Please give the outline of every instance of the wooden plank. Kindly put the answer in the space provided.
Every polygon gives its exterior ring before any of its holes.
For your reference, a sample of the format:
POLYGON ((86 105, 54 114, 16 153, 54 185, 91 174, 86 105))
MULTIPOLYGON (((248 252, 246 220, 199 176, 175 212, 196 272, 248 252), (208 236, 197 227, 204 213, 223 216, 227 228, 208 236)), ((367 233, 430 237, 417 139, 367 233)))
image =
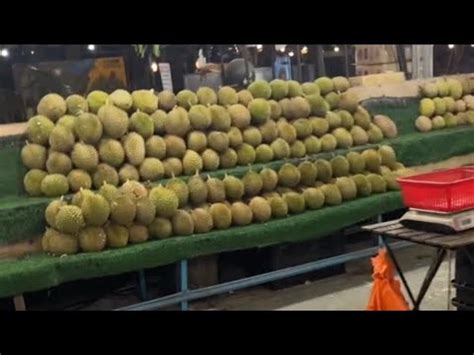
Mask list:
POLYGON ((370 225, 366 225, 361 227, 362 229, 370 231, 376 229, 381 228, 386 226, 390 226, 398 223, 399 220, 390 220, 392 221, 388 221, 370 225))
POLYGON ((376 233, 383 233, 381 234, 391 233, 400 229, 404 228, 402 225, 397 223, 392 225, 380 228, 378 228, 372 232, 376 233))
POLYGON ((430 243, 433 245, 442 247, 446 249, 457 249, 466 246, 474 244, 474 235, 469 235, 471 236, 464 237, 454 236, 450 236, 446 238, 441 238, 433 240, 429 240, 425 243, 430 243))
POLYGON ((419 236, 412 237, 411 241, 412 240, 414 242, 421 243, 431 238, 438 237, 441 235, 437 233, 425 233, 419 236))

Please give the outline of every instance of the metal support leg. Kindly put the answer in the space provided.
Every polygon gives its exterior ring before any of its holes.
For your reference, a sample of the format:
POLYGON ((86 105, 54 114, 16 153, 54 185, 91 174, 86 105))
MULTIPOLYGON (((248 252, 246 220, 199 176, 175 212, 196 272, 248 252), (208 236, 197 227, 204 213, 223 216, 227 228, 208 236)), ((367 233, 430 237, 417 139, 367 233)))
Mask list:
MULTIPOLYGON (((188 292, 188 267, 187 260, 182 260, 180 263, 180 292, 184 294, 188 292)), ((181 310, 183 311, 187 311, 188 309, 188 301, 181 301, 180 306, 181 304, 181 310)))
POLYGON ((451 255, 452 257, 452 251, 450 250, 449 249, 447 253, 448 267, 448 275, 447 279, 448 283, 447 298, 447 309, 448 311, 451 310, 451 268, 452 260, 451 255))
MULTIPOLYGON (((381 235, 379 235, 377 239, 378 239, 378 245, 379 247, 383 247, 384 243, 384 242, 381 235)), ((382 223, 383 221, 382 215, 378 215, 377 218, 377 223, 382 223)))
POLYGON ((414 305, 414 310, 418 310, 421 303, 439 268, 445 257, 447 253, 445 249, 439 249, 436 256, 433 260, 426 275, 419 292, 418 296, 414 305))
POLYGON ((381 237, 383 245, 384 245, 388 252, 390 257, 405 288, 411 301, 414 306, 416 305, 416 302, 412 292, 407 282, 399 264, 395 257, 393 251, 389 245, 384 237, 381 237))
POLYGON ((145 274, 144 270, 140 270, 139 272, 138 270, 138 276, 139 292, 140 299, 144 301, 147 300, 147 288, 145 274))
POLYGON ((22 294, 20 295, 14 296, 13 300, 14 302, 14 306, 16 311, 26 311, 26 307, 23 295, 22 294))

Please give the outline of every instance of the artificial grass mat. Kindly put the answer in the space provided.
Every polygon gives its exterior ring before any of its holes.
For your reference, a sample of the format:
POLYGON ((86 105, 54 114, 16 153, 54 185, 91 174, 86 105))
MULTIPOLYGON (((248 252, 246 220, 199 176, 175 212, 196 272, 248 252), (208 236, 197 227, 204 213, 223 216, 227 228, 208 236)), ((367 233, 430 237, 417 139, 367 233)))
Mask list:
POLYGON ((400 193, 395 191, 354 200, 335 207, 327 207, 282 219, 277 219, 261 224, 254 224, 243 227, 235 227, 225 230, 190 236, 151 241, 114 250, 108 250, 97 253, 86 253, 62 257, 55 257, 42 254, 33 256, 20 260, 0 262, 0 298, 48 288, 70 281, 112 275, 165 265, 185 259, 228 251, 267 246, 285 242, 294 242, 321 238, 349 226, 380 214, 399 209, 403 207, 400 193))

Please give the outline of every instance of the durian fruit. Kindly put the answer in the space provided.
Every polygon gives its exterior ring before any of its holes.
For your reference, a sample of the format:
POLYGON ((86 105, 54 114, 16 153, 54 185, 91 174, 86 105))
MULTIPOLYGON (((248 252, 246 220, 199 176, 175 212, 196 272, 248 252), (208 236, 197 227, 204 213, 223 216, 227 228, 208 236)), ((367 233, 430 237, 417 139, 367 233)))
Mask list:
POLYGON ((59 232, 70 234, 75 234, 79 232, 85 225, 85 223, 81 208, 73 205, 62 205, 59 209, 56 215, 54 223, 59 232))
POLYGON ((99 119, 95 114, 89 113, 84 113, 79 115, 76 119, 74 127, 74 131, 79 140, 87 144, 94 144, 98 143, 102 136, 103 132, 103 128, 102 124, 99 119))
POLYGON ((306 148, 303 142, 299 140, 296 140, 290 147, 290 156, 293 158, 301 158, 305 156, 306 154, 306 148))
POLYGON ((371 192, 374 193, 382 193, 386 192, 387 186, 387 184, 384 178, 380 175, 371 173, 366 176, 366 177, 369 182, 371 186, 371 192))
POLYGON ((235 201, 236 200, 240 200, 243 196, 245 191, 244 190, 244 183, 239 179, 233 176, 226 175, 223 180, 225 191, 226 199, 235 201))
POLYGON ((77 253, 79 249, 79 245, 77 237, 73 235, 62 233, 53 230, 49 230, 44 234, 49 233, 48 244, 47 242, 48 247, 47 251, 54 255, 58 256, 65 255, 72 255, 77 253))
POLYGON ((250 197, 258 195, 261 191, 263 187, 263 183, 262 178, 258 173, 252 170, 249 170, 242 178, 242 182, 244 187, 244 191, 246 196, 250 197))
POLYGON ((297 137, 299 139, 303 139, 311 135, 313 131, 312 123, 307 119, 301 118, 293 122, 293 124, 292 124, 296 131, 297 137))
POLYGON ((220 164, 220 160, 219 156, 214 150, 210 149, 206 149, 201 155, 202 160, 203 164, 203 170, 208 171, 213 171, 218 169, 220 164))
POLYGON ((283 139, 289 144, 291 144, 295 142, 297 138, 297 133, 295 127, 288 123, 284 122, 281 123, 277 125, 279 136, 279 137, 283 139))
POLYGON ((232 168, 236 166, 238 161, 238 157, 237 153, 234 149, 230 148, 229 148, 223 152, 219 155, 219 167, 223 169, 225 169, 232 168))
MULTIPOLYGON (((443 117, 441 116, 434 116, 432 120, 432 124, 433 130, 436 130, 445 128, 446 124, 446 123, 443 117)), ((469 121, 469 117, 468 115, 468 119, 469 121)))
POLYGON ((191 235, 194 231, 194 224, 193 219, 187 211, 183 210, 177 210, 172 217, 171 221, 173 229, 173 234, 180 236, 191 235))
POLYGON ((129 180, 124 183, 118 190, 121 194, 125 194, 130 196, 131 197, 133 201, 137 201, 139 199, 148 195, 148 191, 144 185, 137 181, 131 180, 129 180))
POLYGON ((128 226, 132 224, 135 218, 136 214, 136 206, 135 202, 129 194, 120 194, 112 200, 109 204, 110 208, 110 217, 111 221, 124 226, 128 226))
POLYGON ((244 143, 237 149, 238 161, 238 165, 247 165, 252 164, 254 163, 256 158, 256 154, 255 150, 251 145, 244 143))
POLYGON ((302 96, 304 95, 302 88, 300 83, 294 80, 289 80, 288 83, 288 97, 292 98, 302 96))
POLYGON ((99 252, 105 249, 107 238, 106 234, 103 228, 99 227, 86 227, 80 232, 78 237, 80 249, 85 252, 99 252))
POLYGON ((56 122, 56 126, 62 126, 74 132, 74 128, 76 117, 77 116, 69 115, 64 115, 56 122))
POLYGON ((322 95, 325 95, 333 91, 334 91, 335 87, 334 88, 334 83, 330 78, 326 77, 319 77, 321 78, 317 78, 314 82, 319 88, 322 95))
POLYGON ((180 208, 184 208, 187 204, 189 200, 189 189, 187 183, 182 180, 178 178, 172 178, 167 182, 166 187, 168 189, 175 193, 178 198, 178 207, 180 208))
POLYGON ((219 230, 226 229, 230 227, 232 223, 232 213, 230 208, 224 203, 218 202, 219 203, 214 203, 210 206, 209 211, 212 217, 213 221, 214 228, 219 230))
POLYGON ((301 162, 298 166, 298 170, 300 171, 300 184, 304 185, 305 186, 314 186, 315 183, 317 178, 318 174, 317 168, 315 164, 309 161, 303 161, 305 162, 301 162))
POLYGON ((200 87, 196 92, 196 94, 199 104, 205 106, 217 104, 217 100, 218 100, 217 96, 215 92, 212 88, 208 87, 200 87))
POLYGON ((333 176, 332 167, 331 163, 326 160, 320 159, 319 159, 315 161, 315 163, 318 173, 318 180, 327 183, 331 180, 333 176))
POLYGON ((260 163, 266 163, 272 161, 274 157, 274 153, 272 149, 269 145, 265 144, 261 144, 255 149, 256 157, 255 162, 260 163))
POLYGON ((147 181, 154 181, 160 179, 164 176, 164 167, 161 161, 158 158, 146 157, 140 165, 138 170, 140 176, 142 180, 147 181))
POLYGON ((347 91, 350 87, 351 86, 349 81, 347 78, 340 76, 339 76, 332 78, 332 79, 334 86, 334 90, 341 93, 347 91))
POLYGON ((357 191, 357 195, 361 197, 365 197, 370 195, 372 191, 372 188, 370 183, 367 179, 365 175, 361 174, 357 174, 351 177, 356 185, 357 191))
POLYGON ((131 115, 129 122, 129 129, 136 132, 141 135, 145 139, 150 137, 154 134, 155 126, 153 120, 150 116, 144 112, 137 111, 131 115))
POLYGON ((129 121, 128 114, 124 111, 112 105, 104 105, 99 109, 97 114, 100 121, 102 123, 103 131, 107 136, 111 138, 118 139, 125 135, 128 129, 129 125, 129 121))
POLYGON ((310 106, 311 114, 317 116, 324 117, 329 110, 330 109, 329 105, 324 99, 324 98, 319 95, 308 95, 306 98, 310 106))
POLYGON ((86 189, 90 189, 92 185, 92 179, 88 172, 85 171, 80 169, 72 169, 67 176, 68 181, 70 188, 71 192, 76 192, 80 190, 81 188, 86 189))
POLYGON ((321 137, 329 131, 329 123, 327 119, 318 117, 312 117, 308 120, 311 122, 312 128, 312 132, 315 136, 320 137, 321 137))
POLYGON ((433 102, 435 106, 435 109, 434 114, 439 115, 444 115, 446 112, 446 104, 443 98, 442 98, 437 97, 433 99, 433 102))
POLYGON ((285 187, 295 187, 300 183, 301 175, 301 174, 298 168, 293 165, 289 163, 284 163, 280 168, 278 172, 278 177, 279 185, 285 187))
POLYGON ((310 137, 305 138, 304 142, 307 156, 308 155, 310 155, 319 153, 321 150, 321 143, 319 139, 317 137, 313 136, 308 136, 310 137))
POLYGON ((30 169, 44 169, 46 164, 47 156, 47 152, 46 148, 38 144, 32 143, 33 144, 26 143, 28 144, 24 145, 21 151, 21 158, 23 165, 30 169))
POLYGON ((369 141, 369 137, 367 133, 364 129, 359 126, 356 125, 351 128, 350 132, 353 139, 354 145, 358 146, 359 145, 364 145, 368 143, 369 141))
POLYGON ((104 163, 99 163, 97 169, 93 174, 92 178, 94 187, 95 189, 99 189, 105 182, 118 187, 119 180, 119 176, 117 172, 114 168, 109 165, 104 163))
POLYGON ((446 97, 443 98, 443 99, 445 103, 447 113, 451 113, 455 112, 456 104, 456 102, 452 97, 448 96, 446 97))
POLYGON ((288 212, 291 214, 296 214, 304 212, 306 207, 305 202, 303 195, 295 192, 288 192, 283 195, 283 197, 288 207, 288 212))
POLYGON ((145 142, 142 136, 135 132, 131 132, 122 138, 122 143, 127 160, 131 165, 138 166, 142 163, 145 158, 145 142))
POLYGON ((251 116, 251 122, 255 125, 259 125, 265 123, 271 116, 271 108, 269 102, 264 99, 260 98, 256 98, 248 104, 248 108, 250 112, 251 116))
POLYGON ((390 167, 391 166, 396 163, 396 154, 394 150, 391 146, 385 145, 383 145, 379 147, 378 152, 380 154, 381 158, 381 162, 382 164, 390 167))
POLYGON ((148 114, 152 114, 154 112, 158 109, 158 97, 155 95, 153 90, 136 90, 131 93, 133 108, 136 110, 142 111, 148 114))
POLYGON ((227 134, 229 139, 229 146, 233 148, 238 148, 243 142, 243 137, 241 132, 238 128, 234 127, 231 127, 227 134))
POLYGON ((447 79, 447 83, 449 90, 449 95, 455 100, 460 99, 463 95, 463 87, 460 81, 453 79, 449 78, 451 79, 447 79))
MULTIPOLYGON (((28 195, 33 196, 40 196, 43 194, 42 187, 42 182, 44 178, 48 175, 45 171, 38 169, 31 169, 24 175, 23 182, 24 188, 28 195)), ((48 190, 55 187, 50 183, 48 183, 48 190)), ((62 194, 59 194, 53 193, 57 196, 62 194)), ((66 186, 68 190, 70 186, 66 186)), ((63 193, 67 193, 67 191, 63 193)))
POLYGON ((129 237, 129 233, 128 228, 114 223, 112 223, 105 226, 104 230, 106 234, 106 243, 107 247, 114 248, 118 248, 125 247, 128 243, 129 237))
POLYGON ((166 178, 169 178, 173 176, 178 176, 182 175, 183 171, 182 161, 180 159, 171 157, 172 158, 168 158, 163 161, 164 170, 164 174, 166 178))
POLYGON ((332 158, 330 162, 332 167, 333 176, 336 177, 348 176, 350 171, 350 165, 348 160, 343 156, 339 155, 333 158, 332 158))
POLYGON ((208 146, 212 149, 217 152, 223 152, 227 149, 229 148, 229 138, 227 134, 223 132, 216 131, 212 131, 208 134, 207 138, 208 146))
POLYGON ((370 124, 370 127, 368 131, 367 132, 369 140, 369 143, 376 144, 374 143, 378 143, 383 140, 384 136, 383 133, 379 127, 378 127, 374 124, 370 124))
POLYGON ((190 212, 192 220, 193 220, 194 228, 194 233, 198 234, 201 233, 206 233, 212 230, 214 226, 212 215, 211 216, 210 212, 203 208, 196 208, 190 212))
POLYGON ((384 137, 389 138, 393 138, 397 137, 398 133, 397 127, 395 123, 388 117, 383 115, 375 115, 373 119, 373 123, 382 131, 384 137))
POLYGON ((244 129, 250 125, 251 117, 249 110, 244 106, 241 104, 236 104, 229 106, 227 109, 231 118, 232 124, 232 126, 236 127, 240 129, 244 129))
POLYGON ((138 181, 139 179, 139 173, 137 169, 137 168, 130 164, 124 164, 120 169, 118 173, 119 174, 119 178, 120 184, 122 184, 128 180, 134 181, 138 181))
POLYGON ((321 149, 323 152, 327 152, 335 150, 337 147, 337 139, 331 134, 326 134, 322 136, 320 140, 321 144, 321 149))
POLYGON ((225 186, 223 181, 216 178, 212 178, 208 176, 206 183, 208 191, 208 201, 212 203, 221 202, 225 201, 226 197, 225 192, 225 186))
POLYGON ((290 105, 289 105, 291 117, 287 117, 290 118, 304 118, 308 117, 311 113, 311 107, 307 100, 305 98, 301 97, 295 97, 290 100, 290 105))
POLYGON ((195 175, 189 178, 187 182, 188 189, 189 193, 189 199, 193 205, 198 205, 202 204, 207 201, 208 193, 208 188, 206 183, 197 173, 195 175))
POLYGON ((262 181, 262 191, 264 192, 274 191, 278 183, 278 175, 273 169, 265 168, 259 172, 260 177, 262 181))
POLYGON ((252 126, 247 128, 242 132, 243 140, 243 142, 248 144, 254 147, 256 147, 262 143, 262 136, 259 130, 255 127, 252 126))
POLYGON ((376 150, 372 149, 367 149, 369 150, 364 150, 361 154, 361 156, 365 159, 366 165, 366 169, 371 172, 375 173, 379 173, 380 167, 382 163, 382 159, 380 155, 376 150))
POLYGON ((127 111, 132 107, 133 103, 132 95, 127 91, 123 89, 117 89, 109 95, 108 99, 112 104, 122 110, 127 111))
POLYGON ((415 126, 419 132, 427 132, 432 130, 432 122, 430 118, 425 116, 419 116, 415 121, 415 126))
POLYGON ((330 109, 333 110, 338 108, 340 98, 339 94, 338 94, 334 92, 330 92, 325 96, 325 100, 328 102, 329 106, 330 109))
POLYGON ((75 138, 73 132, 65 126, 56 125, 50 134, 49 139, 49 144, 52 150, 59 152, 65 153, 69 153, 72 149, 75 142, 75 138))
POLYGON ((55 219, 58 212, 61 207, 67 205, 67 203, 62 199, 58 199, 51 201, 46 208, 45 211, 44 215, 47 223, 50 227, 55 228, 56 228, 56 226, 55 219))
POLYGON ((195 105, 190 108, 189 113, 189 120, 191 125, 194 130, 206 130, 210 126, 212 121, 211 112, 209 108, 203 105, 199 104, 200 105, 195 105))
POLYGON ((340 110, 336 113, 340 116, 341 120, 341 126, 346 129, 349 130, 353 127, 354 123, 354 119, 351 113, 345 110, 340 110))
POLYGON ((365 130, 367 130, 370 128, 371 120, 369 112, 363 107, 361 106, 357 106, 357 107, 354 113, 353 112, 354 123, 359 126, 365 130))
POLYGON ((338 104, 339 109, 345 110, 353 114, 356 112, 359 105, 359 100, 358 96, 354 93, 349 91, 346 91, 340 95, 339 106, 338 104))
POLYGON ((52 93, 44 96, 39 102, 37 106, 37 111, 38 115, 46 116, 47 117, 55 123, 61 116, 65 115, 67 108, 65 100, 59 95, 54 93, 52 93))
POLYGON ((269 100, 268 103, 269 101, 271 112, 270 117, 272 120, 276 120, 281 117, 282 113, 282 109, 280 105, 274 100, 269 100))
POLYGON ((72 164, 71 160, 67 154, 51 151, 48 156, 46 163, 46 170, 51 174, 58 174, 67 175, 72 169, 72 164))
POLYGON ((277 125, 274 121, 270 120, 265 123, 259 126, 259 130, 261 135, 262 141, 264 143, 270 144, 271 143, 278 138, 278 130, 277 125))
POLYGON ((186 110, 181 107, 177 107, 168 112, 168 113, 164 123, 164 127, 167 134, 176 136, 183 137, 188 133, 191 128, 191 125, 188 113, 186 110))
POLYGON ((444 118, 446 125, 447 128, 454 127, 456 127, 458 123, 458 121, 455 115, 450 112, 448 112, 444 115, 443 119, 444 118))
POLYGON ((349 152, 346 156, 347 160, 349 163, 350 169, 350 173, 353 174, 359 174, 365 171, 366 165, 365 160, 361 155, 360 153, 356 152, 349 152))
POLYGON ((87 100, 81 96, 76 94, 68 96, 65 101, 67 109, 67 113, 71 115, 76 116, 81 113, 90 111, 89 110, 87 100))
POLYGON ((311 82, 307 82, 302 84, 302 88, 304 95, 320 95, 320 90, 319 86, 315 83, 311 82))
POLYGON ((98 191, 98 193, 104 197, 109 203, 120 194, 120 193, 117 187, 110 184, 104 183, 98 191))
POLYGON ((349 177, 340 177, 338 178, 337 178, 335 183, 339 190, 340 190, 341 194, 343 200, 352 200, 356 198, 357 194, 357 187, 354 181, 349 177))
POLYGON ((437 83, 429 82, 428 83, 424 83, 424 84, 420 86, 420 90, 423 97, 433 98, 437 96, 438 94, 438 88, 436 84, 437 83))
POLYGON ((93 194, 85 197, 80 207, 82 212, 83 217, 86 224, 90 226, 103 226, 107 221, 109 217, 110 213, 110 209, 108 201, 100 194, 93 194))
POLYGON ((240 90, 238 93, 238 97, 239 103, 247 107, 251 100, 252 102, 253 98, 253 97, 249 90, 240 90))
POLYGON ((400 188, 399 184, 397 180, 397 174, 391 171, 387 171, 382 174, 383 178, 384 178, 387 185, 387 189, 390 190, 399 190, 400 188))
POLYGON ((290 147, 289 145, 285 140, 281 138, 277 138, 276 140, 271 143, 270 147, 271 147, 273 151, 274 159, 282 159, 289 158, 291 153, 290 147))
POLYGON ((108 94, 106 92, 99 90, 94 90, 88 94, 86 99, 89 109, 89 111, 93 113, 97 113, 101 107, 105 105, 108 98, 108 94))
POLYGON ((435 104, 433 100, 428 98, 423 98, 420 102, 419 111, 421 116, 432 117, 435 112, 435 104))
POLYGON ((247 225, 251 223, 253 219, 253 214, 252 210, 249 206, 244 203, 240 202, 234 202, 231 207, 232 220, 232 224, 234 225, 241 226, 247 225))
POLYGON ((252 211, 254 221, 259 222, 263 222, 269 221, 272 215, 272 210, 270 204, 267 200, 262 197, 258 196, 256 196, 251 199, 248 206, 249 206, 252 211))
POLYGON ((320 187, 321 192, 324 194, 324 204, 329 206, 333 206, 340 205, 342 202, 342 196, 340 191, 338 187, 334 184, 325 184, 320 187))
POLYGON ((162 90, 158 95, 158 97, 159 109, 164 110, 162 111, 168 112, 174 107, 177 105, 177 101, 175 96, 173 92, 168 90, 162 90))
POLYGON ((280 100, 288 96, 289 87, 288 86, 288 82, 280 79, 274 79, 269 83, 271 91, 271 97, 275 100, 280 100))
POLYGON ((117 140, 105 138, 100 141, 99 148, 99 155, 100 161, 108 164, 113 167, 118 168, 122 165, 125 159, 125 152, 120 142, 117 140))
POLYGON ((303 192, 303 196, 305 203, 305 205, 308 209, 313 210, 321 208, 324 204, 325 198, 324 194, 322 193, 320 189, 310 187, 310 188, 305 189, 303 192))
POLYGON ((454 112, 465 112, 466 110, 466 102, 463 100, 456 100, 455 103, 454 112))
POLYGON ((223 86, 218 90, 217 95, 219 105, 224 106, 228 106, 233 105, 238 103, 238 96, 236 90, 229 86, 223 86))
MULTIPOLYGON (((251 93, 254 98, 261 98, 267 100, 272 96, 272 85, 263 80, 255 80, 255 81, 251 83, 248 87, 248 91, 251 93)), ((274 82, 273 87, 275 84, 274 82)))
POLYGON ((94 195, 94 192, 90 190, 86 189, 79 189, 81 190, 74 194, 71 200, 71 204, 80 208, 85 198, 85 197, 94 195))
POLYGON ((344 128, 340 127, 335 129, 332 133, 332 135, 336 138, 337 144, 337 148, 343 149, 347 149, 353 146, 354 142, 352 136, 348 130, 344 128))
POLYGON ((153 122, 154 126, 154 134, 160 135, 164 135, 166 133, 164 125, 167 117, 167 113, 163 110, 159 109, 152 114, 150 116, 153 122))
POLYGON ((171 221, 169 219, 165 218, 158 217, 154 219, 154 220, 148 227, 150 237, 156 239, 164 239, 168 238, 173 235, 171 234, 173 233, 171 221))
POLYGON ((46 145, 48 142, 50 134, 54 128, 54 123, 50 119, 45 116, 39 115, 32 117, 28 120, 27 129, 26 131, 29 142, 41 145, 46 145))
POLYGON ((330 111, 328 111, 326 115, 326 120, 327 120, 329 125, 329 129, 332 130, 341 126, 342 122, 340 115, 334 112, 330 111))
POLYGON ((166 148, 166 153, 167 157, 177 158, 181 158, 184 156, 186 149, 186 144, 183 138, 173 135, 165 135, 164 140, 166 148))
POLYGON ((288 207, 285 201, 282 197, 278 196, 276 196, 271 198, 270 197, 269 201, 272 213, 272 217, 277 218, 283 218, 287 216, 288 214, 288 207))
POLYGON ((182 161, 183 165, 183 170, 185 175, 191 175, 203 169, 203 161, 200 155, 194 151, 190 150, 187 150, 184 156, 182 161))
POLYGON ((226 132, 230 129, 232 121, 231 117, 229 113, 225 107, 217 105, 210 106, 211 116, 211 129, 217 131, 226 132))

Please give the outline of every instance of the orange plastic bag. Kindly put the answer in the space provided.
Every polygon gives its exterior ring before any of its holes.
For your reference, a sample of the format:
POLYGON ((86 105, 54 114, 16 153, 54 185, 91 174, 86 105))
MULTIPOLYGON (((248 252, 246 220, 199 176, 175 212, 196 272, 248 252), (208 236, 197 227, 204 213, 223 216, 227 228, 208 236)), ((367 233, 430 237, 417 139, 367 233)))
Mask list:
POLYGON ((409 310, 409 306, 401 291, 400 281, 394 279, 394 273, 393 266, 386 249, 381 249, 377 255, 371 259, 374 271, 373 276, 374 282, 368 305, 367 310, 378 311, 400 311, 409 310))

